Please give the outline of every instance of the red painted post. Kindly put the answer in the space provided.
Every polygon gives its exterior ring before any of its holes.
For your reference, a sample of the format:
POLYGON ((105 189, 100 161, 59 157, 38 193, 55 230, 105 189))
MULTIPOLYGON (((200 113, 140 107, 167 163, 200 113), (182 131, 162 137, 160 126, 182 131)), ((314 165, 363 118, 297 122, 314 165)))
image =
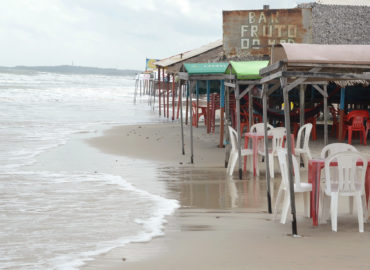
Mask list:
MULTIPOLYGON (((163 116, 166 117, 166 109, 165 111, 166 106, 165 91, 164 93, 165 89, 165 84, 163 87, 163 116)), ((164 69, 163 67, 162 71, 163 85, 164 83, 164 69)))
POLYGON ((167 74, 167 118, 169 118, 169 90, 170 80, 170 76, 171 75, 167 74))
POLYGON ((173 111, 172 116, 172 120, 174 120, 175 116, 175 76, 173 73, 172 80, 172 113, 173 111))

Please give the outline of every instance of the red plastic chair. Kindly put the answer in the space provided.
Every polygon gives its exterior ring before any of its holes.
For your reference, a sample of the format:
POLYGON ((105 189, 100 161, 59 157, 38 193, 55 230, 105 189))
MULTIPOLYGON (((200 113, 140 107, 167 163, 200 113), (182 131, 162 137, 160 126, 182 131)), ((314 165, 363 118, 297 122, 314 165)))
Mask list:
POLYGON ((192 108, 193 118, 192 116, 193 121, 193 123, 192 121, 193 126, 197 126, 197 124, 199 121, 200 117, 204 116, 204 123, 206 123, 206 108, 202 107, 197 108, 197 104, 194 100, 192 103, 192 108), (197 116, 197 109, 198 111, 198 119, 196 118, 197 116))
POLYGON ((370 130, 370 120, 367 120, 366 123, 366 131, 365 138, 367 139, 369 128, 370 130))
POLYGON ((366 133, 364 123, 364 121, 369 119, 369 112, 365 110, 354 110, 350 112, 349 112, 346 117, 346 122, 343 126, 343 135, 342 139, 346 138, 346 134, 348 134, 348 143, 351 144, 352 140, 352 132, 357 131, 355 132, 359 132, 361 141, 365 146, 367 144, 366 137, 366 133))

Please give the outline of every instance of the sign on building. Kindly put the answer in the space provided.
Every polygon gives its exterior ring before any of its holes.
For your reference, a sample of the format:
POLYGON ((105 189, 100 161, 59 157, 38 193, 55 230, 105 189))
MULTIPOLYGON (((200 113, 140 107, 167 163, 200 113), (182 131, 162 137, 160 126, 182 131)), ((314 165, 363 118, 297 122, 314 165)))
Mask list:
POLYGON ((155 67, 154 63, 160 60, 158 59, 152 59, 146 58, 146 69, 144 70, 149 71, 156 69, 156 65, 155 67))
POLYGON ((287 42, 292 43, 311 43, 312 39, 311 26, 311 9, 298 9, 289 9, 275 10, 277 9, 257 10, 223 11, 223 40, 225 55, 230 58, 235 57, 262 56, 270 54, 270 47, 275 44, 287 42))

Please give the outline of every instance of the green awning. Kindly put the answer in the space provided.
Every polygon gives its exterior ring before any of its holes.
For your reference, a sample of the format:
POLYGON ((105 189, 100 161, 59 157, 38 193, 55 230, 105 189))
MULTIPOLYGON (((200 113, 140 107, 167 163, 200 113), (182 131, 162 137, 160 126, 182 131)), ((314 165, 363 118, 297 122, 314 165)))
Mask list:
POLYGON ((189 75, 202 74, 224 74, 229 64, 225 63, 221 62, 223 63, 184 63, 184 66, 186 71, 189 75))
POLYGON ((228 67, 226 71, 226 75, 230 73, 230 67, 231 69, 231 73, 235 75, 237 79, 260 79, 261 77, 259 74, 259 70, 268 66, 269 61, 248 61, 240 62, 230 61, 230 65, 228 67))

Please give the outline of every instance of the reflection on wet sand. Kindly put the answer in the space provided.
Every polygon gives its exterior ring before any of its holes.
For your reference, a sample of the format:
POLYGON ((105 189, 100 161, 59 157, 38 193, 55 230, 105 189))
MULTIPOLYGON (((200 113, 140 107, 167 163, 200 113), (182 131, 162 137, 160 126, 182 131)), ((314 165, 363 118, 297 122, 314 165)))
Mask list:
MULTIPOLYGON (((180 203, 183 207, 207 209, 242 209, 248 212, 264 211, 267 209, 266 188, 265 176, 262 174, 258 177, 252 177, 251 173, 242 180, 228 176, 223 168, 199 168, 184 167, 175 169, 171 168, 159 169, 162 171, 161 176, 162 181, 166 181, 171 191, 178 193, 180 203)), ((275 195, 274 192, 280 185, 280 179, 278 175, 271 183, 272 194, 275 195)))

